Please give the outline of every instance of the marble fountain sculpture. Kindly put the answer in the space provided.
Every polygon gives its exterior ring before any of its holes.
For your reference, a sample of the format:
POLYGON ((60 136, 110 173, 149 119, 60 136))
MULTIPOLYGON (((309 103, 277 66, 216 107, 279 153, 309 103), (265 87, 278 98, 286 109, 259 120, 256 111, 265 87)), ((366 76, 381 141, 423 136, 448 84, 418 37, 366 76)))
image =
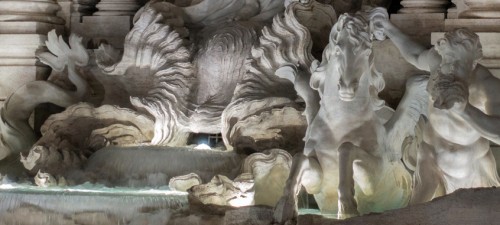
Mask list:
MULTIPOLYGON (((387 210, 406 206, 411 193, 411 180, 410 175, 401 161, 401 147, 405 138, 414 135, 414 127, 427 106, 427 97, 425 89, 427 85, 427 76, 408 79, 406 93, 396 111, 386 106, 377 93, 384 88, 384 80, 374 67, 372 49, 372 37, 383 38, 379 30, 370 30, 370 25, 362 14, 353 15, 345 14, 339 17, 330 34, 330 41, 323 53, 322 62, 314 61, 310 71, 301 71, 291 66, 282 67, 277 72, 278 76, 285 77, 294 82, 296 90, 306 103, 305 113, 308 123, 304 152, 296 155, 290 176, 282 198, 276 207, 275 220, 282 222, 289 220, 296 216, 296 196, 303 185, 309 194, 313 194, 323 214, 337 214, 339 218, 347 218, 363 213, 387 210)), ((389 17, 380 9, 375 9, 372 16, 389 17)))
POLYGON ((427 110, 418 123, 416 137, 412 140, 405 157, 408 166, 415 171, 413 180, 414 186, 410 203, 419 203, 428 201, 435 197, 450 193, 460 188, 488 187, 500 185, 495 159, 490 148, 490 142, 500 143, 498 124, 500 101, 496 96, 500 84, 500 80, 492 75, 488 69, 478 63, 482 56, 482 47, 478 36, 473 32, 464 28, 451 31, 446 33, 444 38, 440 39, 433 48, 428 49, 412 41, 385 18, 377 17, 375 23, 395 44, 406 60, 422 70, 429 71, 431 75, 427 89, 429 93, 427 110))
MULTIPOLYGON (((20 184, 26 179, 39 186, 18 190, 7 177, 0 180, 9 190, 0 197, 0 212, 56 212, 57 216, 78 212, 59 220, 80 221, 91 213, 105 212, 110 224, 166 224, 180 214, 185 215, 193 202, 235 207, 258 205, 274 207, 274 223, 285 223, 297 217, 297 197, 302 186, 315 197, 321 213, 335 215, 340 218, 404 207, 409 203, 423 202, 461 187, 483 187, 499 184, 488 143, 497 137, 494 102, 473 95, 488 93, 499 82, 477 63, 478 54, 465 54, 471 49, 435 47, 433 54, 451 55, 455 53, 468 63, 455 74, 452 66, 432 58, 431 76, 416 76, 407 80, 405 95, 395 111, 377 96, 384 87, 384 79, 374 66, 372 43, 388 36, 404 52, 404 44, 411 43, 387 21, 387 12, 381 8, 350 14, 337 14, 331 5, 312 0, 250 0, 246 1, 216 0, 195 1, 188 6, 153 0, 140 9, 134 17, 134 26, 125 38, 123 51, 103 43, 96 49, 87 49, 80 37, 71 33, 68 40, 52 31, 48 34, 47 51, 37 56, 54 70, 49 80, 27 83, 10 96, 1 111, 0 134, 0 159, 18 157, 28 175, 17 179, 20 184), (48 102, 63 108, 62 112, 51 115, 42 126, 38 138, 29 124, 29 118, 36 106, 48 102), (188 144, 190 136, 197 133, 221 134, 225 147, 212 150, 199 150, 188 144), (469 144, 444 137, 439 125, 475 131, 469 144), (488 88, 477 90, 485 81, 469 84, 464 75, 477 70, 479 79, 488 79, 488 88), (434 150, 428 146, 451 146, 474 151, 458 154, 445 147, 434 150), (476 160, 450 163, 450 156, 476 160), (454 118, 449 125, 437 123, 444 117, 454 118), (439 172, 447 168, 459 174, 439 172), (124 201, 131 207, 115 207, 124 201), (66 193, 63 203, 59 198, 61 192, 66 193), (473 96, 469 103, 465 100, 468 95, 473 96)), ((387 1, 371 1, 375 6, 387 1)))

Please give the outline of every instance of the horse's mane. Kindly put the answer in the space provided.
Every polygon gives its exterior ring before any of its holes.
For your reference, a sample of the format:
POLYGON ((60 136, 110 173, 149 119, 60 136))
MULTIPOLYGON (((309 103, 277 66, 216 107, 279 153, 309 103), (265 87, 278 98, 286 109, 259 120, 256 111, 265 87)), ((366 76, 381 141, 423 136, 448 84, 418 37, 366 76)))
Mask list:
MULTIPOLYGON (((330 55, 333 53, 334 49, 338 42, 340 31, 346 30, 349 37, 348 40, 356 47, 352 50, 355 52, 359 52, 363 50, 372 48, 372 42, 369 25, 365 18, 360 14, 350 15, 352 14, 345 13, 339 17, 338 21, 332 28, 329 39, 330 41, 323 53, 323 60, 317 70, 318 71, 325 71, 325 67, 330 63, 330 55)), ((385 86, 385 82, 381 73, 376 71, 374 64, 373 52, 370 56, 369 60, 371 72, 370 81, 370 93, 375 109, 378 109, 384 105, 384 101, 378 97, 378 93, 383 90, 385 86)), ((313 73, 310 81, 313 88, 318 89, 323 86, 324 78, 324 74, 320 73, 313 73)))

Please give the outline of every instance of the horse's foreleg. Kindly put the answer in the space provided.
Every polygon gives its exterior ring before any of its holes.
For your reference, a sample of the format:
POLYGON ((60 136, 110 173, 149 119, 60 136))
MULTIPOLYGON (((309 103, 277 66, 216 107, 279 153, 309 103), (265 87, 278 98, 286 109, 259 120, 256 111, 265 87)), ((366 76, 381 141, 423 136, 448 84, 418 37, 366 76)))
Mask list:
MULTIPOLYGON (((377 165, 376 164, 376 159, 371 155, 367 153, 364 149, 360 148, 349 142, 345 142, 338 148, 339 170, 338 201, 338 218, 343 219, 358 215, 357 204, 354 197, 355 192, 354 189, 354 172, 353 170, 354 162, 358 160, 362 162, 365 167, 366 170, 375 170, 377 165)), ((367 179, 363 179, 367 182, 371 182, 367 179)), ((368 186, 372 185, 366 184, 361 185, 368 186)))
POLYGON ((306 156, 301 153, 294 156, 294 157, 290 174, 287 180, 283 195, 276 205, 274 213, 274 221, 277 223, 282 224, 297 217, 298 213, 297 200, 297 195, 299 194, 301 186, 303 185, 308 193, 313 194, 317 193, 321 190, 322 172, 320 165, 316 158, 306 156))
POLYGON ((436 157, 432 150, 434 148, 426 143, 422 142, 418 150, 417 155, 417 164, 413 180, 413 189, 411 198, 409 204, 414 204, 426 202, 432 200, 433 197, 443 195, 445 194, 444 186, 443 181, 440 170, 436 162, 436 157))

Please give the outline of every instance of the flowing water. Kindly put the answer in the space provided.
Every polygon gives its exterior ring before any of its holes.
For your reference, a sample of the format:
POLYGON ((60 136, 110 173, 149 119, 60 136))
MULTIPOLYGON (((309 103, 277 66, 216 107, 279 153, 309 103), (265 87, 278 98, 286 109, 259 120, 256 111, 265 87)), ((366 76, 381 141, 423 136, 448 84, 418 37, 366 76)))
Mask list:
MULTIPOLYGON (((86 213, 87 216, 114 218, 113 223, 126 224, 136 224, 132 221, 140 216, 151 219, 155 214, 161 214, 163 219, 161 223, 168 221, 169 213, 176 210, 186 209, 188 205, 187 193, 170 190, 166 187, 159 189, 105 188, 107 187, 86 184, 78 186, 69 187, 54 187, 44 188, 35 186, 15 184, 2 184, 0 187, 0 224, 44 224, 69 224, 76 215, 86 213), (52 219, 28 218, 31 217, 40 217, 41 214, 46 215, 51 215, 52 219)), ((105 220, 106 222, 99 222, 99 219, 93 218, 95 224, 107 223, 111 220, 105 220)), ((146 222, 142 221, 137 224, 156 224, 153 222, 146 222)))

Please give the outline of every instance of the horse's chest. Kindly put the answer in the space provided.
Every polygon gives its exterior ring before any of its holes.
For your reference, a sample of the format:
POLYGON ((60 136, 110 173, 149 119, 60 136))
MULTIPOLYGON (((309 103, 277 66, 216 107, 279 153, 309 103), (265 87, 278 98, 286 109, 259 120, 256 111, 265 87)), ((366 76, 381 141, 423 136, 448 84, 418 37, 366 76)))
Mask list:
POLYGON ((374 149, 378 148, 378 144, 380 141, 380 137, 383 127, 374 120, 364 120, 359 118, 353 119, 340 118, 338 117, 334 118, 330 117, 323 117, 317 121, 316 127, 318 132, 313 132, 317 135, 315 138, 317 142, 321 145, 321 148, 330 149, 337 149, 343 142, 350 142, 359 147, 364 148, 374 149))

